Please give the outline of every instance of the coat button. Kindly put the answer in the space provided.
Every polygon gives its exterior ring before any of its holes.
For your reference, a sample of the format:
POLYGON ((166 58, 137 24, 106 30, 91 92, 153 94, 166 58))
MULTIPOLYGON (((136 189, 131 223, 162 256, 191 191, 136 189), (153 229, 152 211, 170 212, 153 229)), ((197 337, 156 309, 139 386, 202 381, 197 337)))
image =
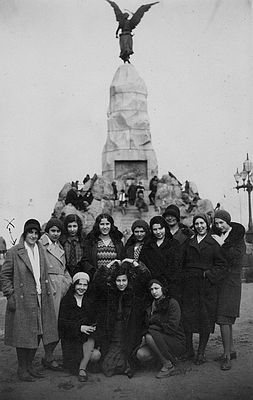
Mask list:
POLYGON ((49 291, 46 293, 49 295, 52 293, 49 291))
POLYGON ((20 287, 23 287, 25 285, 22 283, 20 283, 20 287))
POLYGON ((20 297, 22 300, 24 296, 22 295, 20 295, 20 297))
POLYGON ((45 283, 48 283, 48 280, 46 278, 45 283))

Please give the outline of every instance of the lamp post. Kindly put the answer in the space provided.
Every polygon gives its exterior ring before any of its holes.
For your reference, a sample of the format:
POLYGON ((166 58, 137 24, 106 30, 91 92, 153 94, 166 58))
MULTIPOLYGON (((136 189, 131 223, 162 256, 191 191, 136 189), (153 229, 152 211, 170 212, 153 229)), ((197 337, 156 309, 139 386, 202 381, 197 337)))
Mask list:
POLYGON ((248 209, 249 215, 248 230, 246 233, 246 238, 247 242, 252 243, 253 243, 253 229, 252 216, 251 197, 251 193, 253 189, 252 180, 253 182, 253 163, 249 160, 248 153, 247 154, 247 159, 244 161, 243 165, 243 169, 241 173, 238 172, 238 167, 234 176, 237 186, 234 188, 237 189, 238 194, 240 189, 246 190, 248 193, 248 209), (242 180, 242 184, 240 184, 240 180, 242 180))

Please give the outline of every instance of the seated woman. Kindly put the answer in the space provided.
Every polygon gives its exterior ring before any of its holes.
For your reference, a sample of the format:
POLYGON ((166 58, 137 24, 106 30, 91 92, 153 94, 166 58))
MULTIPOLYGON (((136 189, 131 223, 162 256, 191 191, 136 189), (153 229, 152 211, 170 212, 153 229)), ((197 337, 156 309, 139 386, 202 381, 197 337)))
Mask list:
POLYGON ((151 294, 154 299, 152 305, 147 310, 147 327, 146 332, 143 338, 141 347, 137 350, 137 358, 141 361, 146 361, 151 359, 154 357, 158 358, 162 365, 161 369, 156 376, 158 378, 163 378, 171 375, 177 358, 185 352, 185 337, 181 321, 181 311, 178 302, 167 294, 163 284, 158 280, 152 279, 149 284, 151 294))
POLYGON ((122 263, 116 260, 107 267, 101 267, 96 273, 94 277, 94 284, 99 299, 105 298, 99 308, 98 323, 100 327, 99 337, 100 336, 102 363, 102 370, 106 376, 111 376, 115 374, 125 374, 130 378, 133 374, 131 367, 132 358, 141 341, 145 311, 143 304, 136 295, 130 281, 131 272, 132 264, 124 259, 122 263))
POLYGON ((63 366, 74 374, 78 374, 78 379, 80 382, 84 382, 88 380, 87 371, 86 371, 89 361, 98 361, 100 358, 100 351, 94 348, 95 342, 96 320, 96 307, 93 299, 88 293, 88 287, 90 279, 88 273, 80 272, 73 276, 73 284, 64 297, 61 302, 59 316, 59 335, 61 339, 63 356, 63 366))

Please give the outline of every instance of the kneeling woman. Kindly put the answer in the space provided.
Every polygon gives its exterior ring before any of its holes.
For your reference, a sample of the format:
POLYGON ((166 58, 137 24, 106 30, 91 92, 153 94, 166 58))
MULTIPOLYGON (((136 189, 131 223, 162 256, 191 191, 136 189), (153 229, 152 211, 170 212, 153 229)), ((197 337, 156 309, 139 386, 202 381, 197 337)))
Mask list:
POLYGON ((156 376, 158 378, 163 378, 168 376, 173 372, 176 359, 185 352, 185 337, 181 321, 181 311, 177 300, 167 295, 163 285, 159 280, 155 279, 151 280, 149 285, 152 297, 154 298, 152 305, 147 310, 147 331, 143 338, 142 344, 137 353, 137 358, 141 361, 146 361, 151 359, 154 357, 158 358, 162 365, 161 369, 156 376))
POLYGON ((100 299, 104 298, 104 301, 100 308, 99 324, 101 328, 101 335, 100 339, 102 359, 102 370, 106 376, 111 376, 115 374, 126 374, 129 378, 132 377, 131 360, 139 346, 141 341, 145 311, 142 303, 136 295, 130 281, 132 264, 126 260, 121 263, 116 261, 107 268, 100 268, 96 273, 94 279, 95 287, 97 293, 103 290, 103 295, 99 294, 100 299))
POLYGON ((94 349, 95 341, 95 333, 96 329, 95 318, 96 315, 95 304, 91 296, 88 295, 89 275, 83 272, 79 272, 73 276, 73 284, 62 300, 60 307, 59 318, 59 334, 61 339, 62 347, 64 368, 69 369, 72 373, 77 374, 79 381, 84 382, 88 380, 86 369, 89 361, 98 361, 100 358, 100 352, 96 349, 94 349))

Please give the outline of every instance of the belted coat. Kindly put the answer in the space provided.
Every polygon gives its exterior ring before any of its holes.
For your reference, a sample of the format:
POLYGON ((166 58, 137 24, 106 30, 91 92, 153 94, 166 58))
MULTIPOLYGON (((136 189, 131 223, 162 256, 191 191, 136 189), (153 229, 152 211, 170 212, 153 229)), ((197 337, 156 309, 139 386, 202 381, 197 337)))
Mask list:
MULTIPOLYGON (((23 237, 19 243, 11 248, 7 253, 6 259, 1 272, 2 289, 4 294, 7 298, 7 304, 5 318, 5 344, 15 347, 34 348, 38 348, 38 320, 39 306, 35 280, 31 263, 27 251, 25 247, 23 237)), ((40 243, 37 243, 39 252, 40 266, 41 300, 41 318, 43 334, 43 343, 47 344, 58 340, 58 334, 56 317, 53 302, 52 294, 50 287, 46 260, 43 248, 40 243)))
POLYGON ((220 316, 239 317, 240 312, 241 290, 241 274, 243 257, 246 251, 246 247, 244 238, 245 232, 245 228, 241 224, 232 222, 231 225, 232 229, 221 247, 222 254, 226 259, 228 263, 228 274, 219 288, 218 297, 218 308, 217 315, 220 316))
POLYGON ((41 243, 46 253, 46 257, 48 262, 48 268, 49 280, 50 288, 52 293, 56 316, 58 319, 60 304, 61 300, 66 293, 72 282, 70 275, 66 268, 66 264, 65 255, 64 251, 60 243, 53 244, 45 233, 40 239, 40 243, 41 243))

